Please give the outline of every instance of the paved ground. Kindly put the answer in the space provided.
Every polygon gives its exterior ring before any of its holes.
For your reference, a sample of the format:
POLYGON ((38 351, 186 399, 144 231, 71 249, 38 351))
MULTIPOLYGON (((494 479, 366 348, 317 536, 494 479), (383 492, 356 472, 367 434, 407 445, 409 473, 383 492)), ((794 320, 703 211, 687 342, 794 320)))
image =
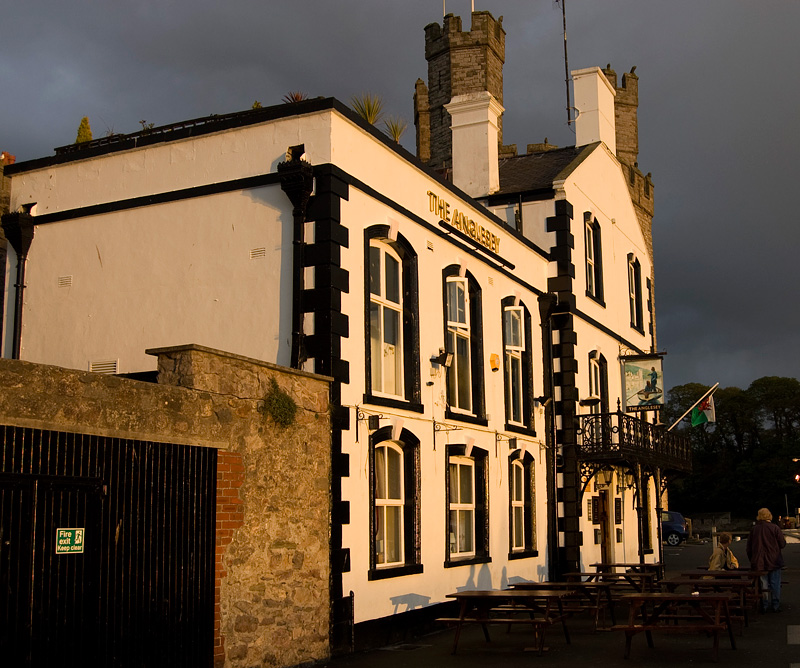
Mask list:
MULTIPOLYGON (((487 644, 479 627, 469 625, 462 632, 457 655, 451 655, 453 630, 447 630, 381 649, 334 658, 329 663, 330 668, 484 668, 494 666, 509 668, 537 665, 562 667, 567 666, 675 666, 681 664, 713 664, 712 640, 700 634, 654 634, 655 649, 648 648, 644 636, 640 634, 633 639, 630 660, 623 659, 624 635, 620 632, 594 632, 587 615, 580 615, 569 621, 572 643, 567 645, 559 627, 548 629, 546 640, 548 651, 542 656, 525 649, 532 644, 530 633, 519 627, 508 633, 501 627, 491 627, 493 643, 487 644)), ((740 637, 736 636, 737 649, 732 651, 726 637, 720 639, 719 661, 729 667, 800 668, 800 543, 790 543, 784 551, 787 566, 783 574, 782 612, 776 614, 754 615, 740 637)), ((711 551, 710 545, 682 545, 676 548, 664 547, 668 576, 705 564, 711 551)), ((748 565, 743 541, 734 543, 733 550, 743 567, 748 565)))

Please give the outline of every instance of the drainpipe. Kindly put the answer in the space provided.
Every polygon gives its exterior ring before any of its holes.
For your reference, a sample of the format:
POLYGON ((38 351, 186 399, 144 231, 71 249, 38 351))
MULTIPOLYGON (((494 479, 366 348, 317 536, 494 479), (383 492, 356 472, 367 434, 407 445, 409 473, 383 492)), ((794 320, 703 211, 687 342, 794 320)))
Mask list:
POLYGON ((277 167, 282 189, 287 195, 293 206, 293 289, 292 312, 292 340, 290 368, 301 369, 307 357, 303 327, 304 313, 303 303, 304 277, 304 260, 305 250, 304 229, 307 206, 313 190, 313 166, 303 159, 304 153, 304 144, 287 148, 287 161, 279 163, 277 167))
POLYGON ((555 427, 554 413, 555 403, 552 399, 554 393, 552 343, 552 328, 551 317, 558 302, 558 296, 552 293, 546 293, 538 297, 542 336, 543 362, 543 385, 545 404, 545 442, 547 517, 547 547, 549 580, 556 581, 560 579, 560 571, 558 537, 557 491, 555 441, 554 435, 555 427))
POLYGON ((6 214, 2 216, 2 226, 7 240, 12 245, 17 257, 17 267, 15 287, 15 307, 11 359, 20 359, 22 328, 22 314, 24 301, 25 271, 27 257, 34 235, 34 227, 33 216, 28 212, 33 205, 26 205, 26 211, 6 214))

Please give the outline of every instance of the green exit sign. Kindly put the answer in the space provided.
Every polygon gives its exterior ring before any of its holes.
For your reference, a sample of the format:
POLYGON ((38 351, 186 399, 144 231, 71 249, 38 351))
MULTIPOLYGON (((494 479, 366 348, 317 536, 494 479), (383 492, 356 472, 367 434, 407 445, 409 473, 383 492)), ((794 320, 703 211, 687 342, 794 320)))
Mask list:
POLYGON ((71 554, 84 552, 84 528, 58 528, 56 531, 56 554, 71 554))

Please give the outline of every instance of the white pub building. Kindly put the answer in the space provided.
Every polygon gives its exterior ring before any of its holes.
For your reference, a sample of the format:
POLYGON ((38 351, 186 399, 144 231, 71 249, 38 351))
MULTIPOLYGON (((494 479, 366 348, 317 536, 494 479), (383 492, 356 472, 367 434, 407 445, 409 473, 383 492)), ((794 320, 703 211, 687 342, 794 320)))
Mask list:
POLYGON ((316 99, 195 120, 59 148, 54 156, 6 166, 11 182, 11 212, 2 221, 10 245, 6 265, 2 355, 40 363, 151 380, 157 367, 153 349, 182 345, 202 346, 331 376, 334 411, 331 548, 334 643, 373 624, 433 614, 448 593, 465 588, 500 588, 520 580, 556 579, 597 562, 659 561, 659 517, 666 478, 690 465, 684 442, 657 425, 657 404, 641 403, 622 370, 631 359, 653 369, 653 397, 663 393, 655 335, 652 235, 653 185, 637 166, 638 77, 595 68, 573 71, 576 146, 562 148, 533 143, 524 154, 502 144, 502 70, 506 32, 488 12, 474 12, 470 32, 452 14, 425 28, 428 81, 415 84, 416 157, 334 99, 316 99))

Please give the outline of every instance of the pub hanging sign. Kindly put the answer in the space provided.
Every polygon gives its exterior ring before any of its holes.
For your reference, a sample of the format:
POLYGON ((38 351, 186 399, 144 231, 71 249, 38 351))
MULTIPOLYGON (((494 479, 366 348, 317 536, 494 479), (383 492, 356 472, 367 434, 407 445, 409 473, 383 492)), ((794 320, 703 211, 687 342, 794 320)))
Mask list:
POLYGON ((624 411, 629 412, 655 410, 664 406, 665 394, 662 371, 662 357, 633 356, 622 358, 623 376, 623 385, 625 401, 624 411))

